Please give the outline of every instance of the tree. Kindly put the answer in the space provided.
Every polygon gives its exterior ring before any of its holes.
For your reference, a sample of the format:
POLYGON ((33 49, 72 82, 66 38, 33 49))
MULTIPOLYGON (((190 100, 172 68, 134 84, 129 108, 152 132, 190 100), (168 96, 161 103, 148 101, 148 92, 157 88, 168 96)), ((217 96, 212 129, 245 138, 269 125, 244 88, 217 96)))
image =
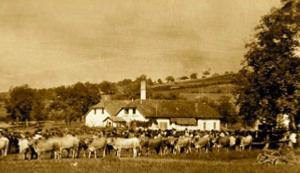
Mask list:
POLYGON ((147 86, 151 86, 155 84, 154 83, 151 78, 148 78, 146 81, 147 86))
POLYGON ((73 120, 80 119, 81 121, 81 118, 88 110, 91 106, 99 102, 100 100, 100 95, 98 86, 95 84, 86 83, 84 84, 79 82, 74 85, 69 87, 64 87, 66 86, 59 87, 55 89, 56 96, 55 100, 51 103, 49 112, 50 112, 52 116, 56 119, 63 119, 65 120, 67 125, 69 125, 73 120))
POLYGON ((32 105, 32 109, 30 113, 31 120, 32 119, 39 121, 47 119, 47 112, 45 112, 45 104, 43 98, 38 94, 39 92, 37 91, 35 95, 34 100, 32 105))
POLYGON ((167 76, 166 79, 167 82, 170 83, 175 81, 175 78, 172 76, 167 76))
POLYGON ((99 86, 101 91, 106 94, 114 94, 116 91, 116 86, 114 85, 115 84, 107 81, 104 81, 100 83, 99 86))
POLYGON ((158 84, 162 84, 164 82, 160 79, 157 80, 158 84))
POLYGON ((118 82, 117 84, 120 85, 128 85, 132 83, 133 81, 130 79, 123 79, 123 80, 118 82))
POLYGON ((136 81, 147 80, 147 76, 144 74, 140 75, 136 80, 136 81))
POLYGON ((187 76, 183 76, 179 78, 181 80, 185 80, 189 79, 187 76))
POLYGON ((123 90, 117 98, 122 99, 134 99, 139 98, 140 94, 140 91, 141 81, 144 80, 146 81, 147 85, 152 85, 153 83, 151 79, 147 79, 146 75, 140 75, 140 76, 135 79, 135 80, 128 84, 124 86, 123 85, 123 90))
POLYGON ((190 75, 190 79, 197 79, 198 78, 197 74, 198 75, 197 73, 193 73, 190 75))
POLYGON ((230 102, 230 97, 226 96, 222 96, 218 101, 218 103, 216 107, 218 112, 219 112, 222 117, 221 121, 227 123, 233 124, 238 122, 239 121, 239 117, 237 113, 236 108, 234 104, 230 102))
POLYGON ((265 16, 261 19, 260 23, 256 29, 257 32, 253 41, 245 46, 248 50, 245 56, 245 63, 243 68, 240 72, 240 87, 238 93, 238 102, 240 109, 240 114, 245 117, 246 122, 251 123, 258 118, 263 120, 267 123, 272 124, 276 124, 276 118, 279 113, 288 113, 293 123, 299 111, 299 95, 297 95, 297 83, 299 83, 300 61, 299 57, 295 53, 296 49, 299 48, 300 10, 300 0, 283 0, 280 8, 273 9, 271 13, 265 16))
POLYGON ((209 76, 210 74, 210 70, 207 70, 202 73, 204 77, 205 76, 209 76))
POLYGON ((7 100, 6 98, 5 105, 7 112, 13 120, 22 121, 26 121, 30 120, 30 114, 33 108, 35 93, 36 92, 27 85, 22 85, 24 86, 20 86, 12 88, 9 92, 9 96, 7 100))
POLYGON ((225 70, 224 75, 231 75, 235 73, 232 71, 226 71, 225 70))
POLYGON ((213 75, 212 73, 212 77, 216 77, 221 76, 217 73, 214 73, 213 75))

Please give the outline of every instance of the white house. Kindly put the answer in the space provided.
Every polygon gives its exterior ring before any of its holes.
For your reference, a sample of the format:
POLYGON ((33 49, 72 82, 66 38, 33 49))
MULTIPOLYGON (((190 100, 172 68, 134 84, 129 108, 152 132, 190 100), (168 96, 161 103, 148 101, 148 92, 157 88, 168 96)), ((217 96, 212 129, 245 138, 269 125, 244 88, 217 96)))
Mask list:
POLYGON ((147 121, 151 119, 156 120, 157 124, 153 124, 151 128, 166 129, 172 129, 183 130, 187 129, 192 130, 220 130, 220 117, 219 113, 209 106, 205 104, 197 102, 181 100, 144 100, 138 101, 131 102, 120 109, 116 116, 122 118, 127 122, 134 121, 147 121))
POLYGON ((141 81, 141 99, 136 101, 124 100, 106 100, 102 101, 96 105, 92 106, 86 115, 86 125, 90 127, 102 127, 111 124, 115 126, 117 122, 118 123, 124 121, 128 122, 135 121, 146 121, 153 120, 157 122, 157 123, 152 124, 151 128, 162 129, 172 129, 183 130, 187 129, 194 130, 220 130, 220 117, 219 113, 209 106, 205 104, 199 102, 182 100, 156 100, 146 99, 146 85, 145 81, 141 81))
POLYGON ((122 121, 128 122, 135 121, 144 121, 155 120, 157 123, 152 124, 152 128, 161 129, 172 129, 183 130, 187 129, 192 130, 220 130, 220 117, 219 113, 209 106, 205 104, 198 102, 180 100, 155 100, 131 101, 127 100, 123 101, 117 100, 111 100, 102 102, 92 107, 91 108, 86 115, 86 125, 90 127, 102 127, 107 126, 111 124, 114 126, 118 123, 122 121))
POLYGON ((104 120, 108 117, 114 116, 119 111, 122 106, 128 104, 128 101, 112 100, 106 100, 108 101, 103 101, 91 107, 85 116, 85 122, 86 126, 93 127, 102 127, 106 125, 105 121, 104 120))

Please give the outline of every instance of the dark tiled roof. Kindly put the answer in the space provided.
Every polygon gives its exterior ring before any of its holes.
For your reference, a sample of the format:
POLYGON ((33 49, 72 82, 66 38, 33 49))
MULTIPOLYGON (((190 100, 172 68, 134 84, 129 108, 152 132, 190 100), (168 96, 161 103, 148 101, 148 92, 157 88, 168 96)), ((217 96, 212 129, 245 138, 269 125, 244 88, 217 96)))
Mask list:
POLYGON ((106 101, 102 101, 95 105, 91 107, 91 109, 98 108, 104 108, 109 114, 113 116, 116 115, 123 106, 128 104, 131 101, 127 100, 110 100, 106 101))
MULTIPOLYGON (((122 108, 129 107, 135 107, 143 115, 147 118, 190 118, 213 119, 211 118, 220 119, 220 114, 209 106, 200 102, 181 100, 152 100, 148 99, 143 101, 137 100, 133 101, 129 100, 117 100, 103 101, 91 107, 91 109, 96 108, 104 108, 110 115, 115 116, 122 108)), ((179 120, 182 121, 188 121, 186 120, 179 120)), ((187 120, 190 121, 192 120, 187 120)))
POLYGON ((214 118, 218 119, 220 118, 220 114, 219 113, 209 106, 200 102, 181 100, 145 100, 143 101, 136 101, 128 103, 125 107, 136 107, 142 114, 148 118, 198 118, 207 119, 214 118))

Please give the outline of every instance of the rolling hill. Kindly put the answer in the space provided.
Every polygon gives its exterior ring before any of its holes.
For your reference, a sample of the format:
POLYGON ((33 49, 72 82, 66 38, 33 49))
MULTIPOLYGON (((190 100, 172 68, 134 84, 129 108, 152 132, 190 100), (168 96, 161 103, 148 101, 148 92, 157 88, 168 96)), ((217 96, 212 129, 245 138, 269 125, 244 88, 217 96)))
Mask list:
POLYGON ((221 97, 223 96, 227 96, 232 98, 232 101, 234 101, 234 97, 233 94, 236 89, 237 86, 235 80, 236 82, 236 74, 228 74, 226 75, 222 75, 203 79, 187 80, 178 81, 169 83, 161 84, 157 84, 150 87, 150 88, 154 94, 161 94, 165 95, 173 93, 178 94, 180 98, 189 99, 197 99, 201 98, 206 97, 213 100, 217 100, 221 97))

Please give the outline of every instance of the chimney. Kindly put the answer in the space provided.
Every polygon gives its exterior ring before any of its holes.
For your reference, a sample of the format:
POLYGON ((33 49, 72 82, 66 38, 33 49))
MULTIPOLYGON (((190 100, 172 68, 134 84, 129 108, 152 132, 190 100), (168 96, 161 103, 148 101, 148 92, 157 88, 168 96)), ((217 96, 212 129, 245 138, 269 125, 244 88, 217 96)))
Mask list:
POLYGON ((141 102, 142 100, 146 100, 146 81, 145 80, 141 80, 140 94, 140 98, 141 102))
POLYGON ((197 114, 199 110, 198 109, 198 102, 196 102, 195 105, 195 111, 197 114))

